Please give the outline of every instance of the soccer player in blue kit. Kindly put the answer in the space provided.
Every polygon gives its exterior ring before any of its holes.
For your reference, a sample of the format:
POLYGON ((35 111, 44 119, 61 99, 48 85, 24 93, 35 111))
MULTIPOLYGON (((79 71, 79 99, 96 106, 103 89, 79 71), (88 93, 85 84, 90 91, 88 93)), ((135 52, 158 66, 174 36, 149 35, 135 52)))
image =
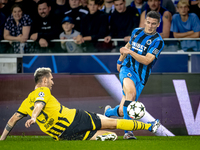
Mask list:
MULTIPOLYGON (((120 49, 121 54, 117 62, 117 69, 120 73, 119 72, 119 76, 122 87, 123 96, 120 104, 113 108, 112 109, 110 105, 106 105, 104 115, 108 117, 113 116, 119 116, 117 117, 123 116, 124 119, 131 119, 127 113, 127 106, 133 101, 137 101, 139 96, 141 93, 148 79, 151 72, 152 67, 155 63, 164 46, 164 42, 161 36, 156 31, 160 24, 160 14, 155 11, 151 11, 147 13, 145 21, 145 28, 137 28, 133 30, 131 37, 129 41, 125 46, 120 49)), ((124 139, 136 139, 135 135, 130 131, 125 131, 124 139)), ((159 123, 159 120, 156 121, 159 123)))

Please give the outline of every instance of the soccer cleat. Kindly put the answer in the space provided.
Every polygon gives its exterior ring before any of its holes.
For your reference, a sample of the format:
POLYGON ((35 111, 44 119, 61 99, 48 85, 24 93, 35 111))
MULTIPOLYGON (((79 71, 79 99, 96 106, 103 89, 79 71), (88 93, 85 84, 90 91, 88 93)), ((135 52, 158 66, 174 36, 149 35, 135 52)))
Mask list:
POLYGON ((115 141, 117 139, 117 135, 113 133, 109 132, 107 133, 105 133, 101 135, 96 136, 96 140, 99 141, 115 141))
POLYGON ((104 110, 104 116, 106 116, 106 111, 110 108, 112 107, 109 105, 107 105, 104 110))
POLYGON ((151 125, 148 130, 152 132, 152 133, 156 133, 160 125, 160 121, 161 120, 157 119, 156 120, 152 122, 147 122, 151 124, 151 125))
POLYGON ((125 133, 123 139, 137 139, 131 131, 128 131, 128 133, 125 133))

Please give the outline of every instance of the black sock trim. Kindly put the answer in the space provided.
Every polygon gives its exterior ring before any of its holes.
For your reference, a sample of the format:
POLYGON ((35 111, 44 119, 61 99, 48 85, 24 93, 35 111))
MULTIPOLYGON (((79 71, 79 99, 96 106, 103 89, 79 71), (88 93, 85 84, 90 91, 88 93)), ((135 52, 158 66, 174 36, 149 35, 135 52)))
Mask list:
POLYGON ((117 113, 120 118, 119 110, 119 108, 118 106, 117 113))
POLYGON ((125 107, 129 107, 127 106, 133 101, 125 100, 124 105, 125 107))

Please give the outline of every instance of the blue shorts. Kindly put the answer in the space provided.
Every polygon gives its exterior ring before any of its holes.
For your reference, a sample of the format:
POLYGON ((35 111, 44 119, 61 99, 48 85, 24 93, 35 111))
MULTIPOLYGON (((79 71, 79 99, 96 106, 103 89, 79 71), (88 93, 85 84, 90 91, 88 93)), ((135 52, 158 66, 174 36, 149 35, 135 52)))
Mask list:
POLYGON ((136 93, 136 97, 135 101, 137 101, 144 87, 144 85, 137 74, 132 69, 125 66, 124 66, 120 69, 120 73, 119 76, 122 87, 122 91, 124 96, 125 96, 125 94, 123 90, 123 82, 124 78, 129 78, 135 83, 136 93))

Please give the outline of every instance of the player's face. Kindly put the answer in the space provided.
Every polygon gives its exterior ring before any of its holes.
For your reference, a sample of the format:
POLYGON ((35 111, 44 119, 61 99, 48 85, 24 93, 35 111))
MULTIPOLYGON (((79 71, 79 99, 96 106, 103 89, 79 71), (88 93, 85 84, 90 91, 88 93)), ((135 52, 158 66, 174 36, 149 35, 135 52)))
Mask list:
POLYGON ((69 4, 71 8, 77 8, 79 6, 80 2, 80 0, 69 0, 69 4))
POLYGON ((38 6, 38 14, 43 18, 47 17, 49 14, 51 10, 51 9, 50 5, 48 8, 47 3, 43 3, 39 5, 38 6))
POLYGON ((47 79, 46 86, 47 87, 51 90, 54 83, 53 81, 53 77, 51 73, 50 72, 50 77, 47 79))
POLYGON ((89 1, 88 5, 87 6, 89 10, 90 14, 94 14, 96 11, 97 13, 98 7, 97 3, 96 5, 94 1, 89 1))
POLYGON ((120 13, 125 12, 126 8, 126 4, 125 1, 121 0, 116 0, 118 1, 114 1, 114 5, 116 10, 120 13))
POLYGON ((158 28, 160 24, 157 19, 152 18, 148 17, 147 17, 145 21, 145 32, 149 34, 153 34, 156 32, 157 26, 158 28))
POLYGON ((181 4, 177 7, 178 9, 178 11, 181 16, 185 16, 188 15, 189 7, 186 5, 181 5, 181 4))
POLYGON ((75 25, 69 22, 66 22, 62 24, 62 27, 65 32, 69 32, 72 31, 72 30, 74 26, 75 25))
POLYGON ((15 7, 12 12, 13 17, 15 21, 17 21, 21 19, 22 17, 22 11, 20 7, 15 7))
POLYGON ((151 10, 156 11, 159 9, 161 1, 160 3, 160 0, 148 0, 148 4, 151 10))

